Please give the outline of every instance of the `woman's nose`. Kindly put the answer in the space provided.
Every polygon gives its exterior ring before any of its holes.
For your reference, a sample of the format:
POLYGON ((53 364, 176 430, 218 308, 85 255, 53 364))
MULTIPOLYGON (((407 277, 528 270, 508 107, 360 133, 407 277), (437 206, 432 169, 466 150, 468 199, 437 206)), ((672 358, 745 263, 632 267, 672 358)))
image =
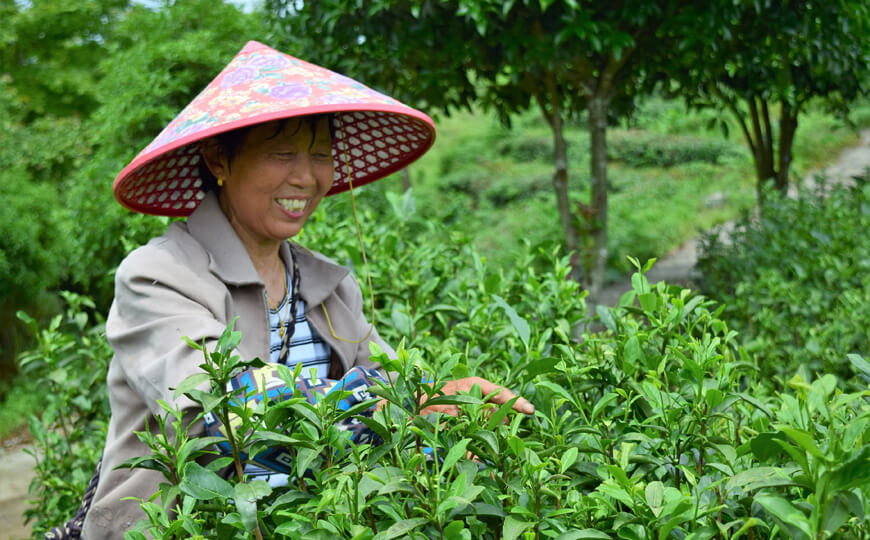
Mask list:
POLYGON ((310 155, 303 154, 298 157, 288 176, 288 184, 295 185, 301 187, 308 188, 313 185, 316 185, 316 178, 313 160, 310 155))

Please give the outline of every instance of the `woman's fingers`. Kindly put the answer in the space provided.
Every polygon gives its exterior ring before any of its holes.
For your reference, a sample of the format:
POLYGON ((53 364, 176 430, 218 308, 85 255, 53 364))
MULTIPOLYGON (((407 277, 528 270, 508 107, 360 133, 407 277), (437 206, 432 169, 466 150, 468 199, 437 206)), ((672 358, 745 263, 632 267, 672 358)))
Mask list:
MULTIPOLYGON (((485 396, 492 394, 489 399, 492 403, 501 405, 518 396, 513 392, 480 377, 469 377, 465 378, 447 381, 441 391, 445 395, 453 395, 459 392, 468 393, 475 384, 481 389, 481 393, 485 396)), ((534 406, 530 402, 524 398, 518 397, 512 408, 518 412, 525 414, 533 414, 535 410, 534 406)), ((435 410, 449 414, 454 415, 458 414, 458 408, 454 406, 434 406, 442 408, 438 409, 433 407, 431 411, 427 411, 428 407, 422 412, 435 412, 435 410)))
MULTIPOLYGON (((469 391, 472 385, 476 384, 480 387, 481 391, 484 396, 494 394, 488 399, 493 403, 501 405, 518 396, 513 391, 497 385, 485 379, 478 377, 470 377, 465 379, 460 379, 460 381, 467 381, 468 387, 465 391, 469 391)), ((529 401, 522 397, 518 397, 512 408, 518 412, 530 415, 534 413, 535 408, 529 401)))
POLYGON ((433 405, 424 407, 420 412, 421 415, 425 415, 435 413, 437 412, 443 414, 449 415, 454 417, 459 416, 459 408, 455 405, 433 405))

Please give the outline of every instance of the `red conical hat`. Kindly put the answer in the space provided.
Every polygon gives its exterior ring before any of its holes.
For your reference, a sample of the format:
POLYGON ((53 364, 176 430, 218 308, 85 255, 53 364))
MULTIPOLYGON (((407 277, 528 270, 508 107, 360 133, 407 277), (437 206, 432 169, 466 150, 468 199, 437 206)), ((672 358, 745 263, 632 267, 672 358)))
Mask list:
POLYGON ((427 115, 344 76, 289 56, 257 42, 250 41, 221 72, 114 180, 114 195, 121 204, 134 211, 165 216, 187 216, 196 208, 204 196, 199 172, 200 150, 199 141, 227 131, 274 120, 314 114, 334 113, 335 133, 333 148, 335 178, 328 195, 346 191, 351 185, 359 186, 382 178, 408 165, 422 155, 433 144, 435 135, 434 123, 427 115))

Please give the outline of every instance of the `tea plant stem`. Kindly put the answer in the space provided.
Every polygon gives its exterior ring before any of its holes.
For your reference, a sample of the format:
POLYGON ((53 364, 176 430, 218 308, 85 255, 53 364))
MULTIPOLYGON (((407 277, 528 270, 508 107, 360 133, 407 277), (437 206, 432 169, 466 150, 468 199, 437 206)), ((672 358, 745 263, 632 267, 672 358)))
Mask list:
POLYGON ((66 424, 66 418, 63 412, 63 408, 59 406, 58 413, 60 420, 61 430, 69 452, 72 453, 72 445, 69 436, 66 424))
MULTIPOLYGON (((236 474, 240 482, 244 479, 243 467, 241 463, 239 451, 234 431, 230 422, 229 412, 225 406, 220 409, 221 420, 226 427, 227 431, 227 438, 230 445, 236 474)), ((259 519, 258 519, 253 531, 257 540, 263 540, 261 532, 259 528, 259 519)))

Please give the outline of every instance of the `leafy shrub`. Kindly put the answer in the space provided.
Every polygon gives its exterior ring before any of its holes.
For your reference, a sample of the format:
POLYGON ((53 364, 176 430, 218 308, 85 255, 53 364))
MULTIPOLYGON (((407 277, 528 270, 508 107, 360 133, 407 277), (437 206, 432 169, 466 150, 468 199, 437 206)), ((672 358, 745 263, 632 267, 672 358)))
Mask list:
MULTIPOLYGON (((371 418, 359 418, 383 439, 382 445, 356 445, 332 425, 345 414, 336 405, 339 392, 312 405, 296 397, 246 408, 224 394, 225 379, 242 366, 230 351, 239 338, 228 331, 203 366, 212 374, 212 396, 190 390, 203 380, 199 375, 178 389, 215 410, 232 410, 244 419, 233 434, 239 447, 256 452, 271 446, 288 446, 297 457, 297 474, 286 487, 272 489, 263 482, 220 477, 216 472, 237 458, 220 458, 204 468, 193 460, 207 445, 170 435, 181 426, 181 415, 170 407, 157 436, 143 434, 156 454, 134 460, 130 465, 164 463, 166 480, 157 499, 142 504, 149 516, 129 538, 144 538, 140 531, 163 537, 395 538, 704 538, 760 535, 769 538, 861 538, 867 531, 870 406, 860 394, 840 394, 831 375, 809 385, 796 376, 790 383, 797 395, 744 391, 756 383, 753 365, 711 300, 660 282, 653 288, 639 271, 633 278, 633 288, 615 309, 600 308, 599 317, 608 330, 576 344, 566 320, 522 316, 522 306, 493 295, 490 310, 479 305, 489 332, 472 334, 483 344, 506 343, 505 352, 539 353, 534 362, 502 363, 500 350, 482 362, 472 341, 448 340, 437 363, 419 349, 398 348, 398 361, 374 357, 398 376, 394 382, 375 391, 387 404, 371 418), (538 407, 533 417, 521 417, 504 406, 489 406, 479 392, 441 397, 437 390, 445 380, 472 372, 523 390, 538 407), (460 416, 420 415, 420 396, 461 408, 460 416)), ((870 378, 870 363, 853 356, 852 365, 870 378)), ((299 374, 285 370, 280 376, 290 385, 299 374)), ((457 328, 477 321, 458 322, 453 334, 467 335, 457 328)), ((492 278, 482 288, 499 286, 499 279, 492 278)))
MULTIPOLYGON (((862 538, 870 532, 870 496, 870 435, 867 428, 870 423, 870 404, 867 400, 867 392, 844 393, 838 390, 837 378, 830 374, 815 377, 811 383, 799 373, 788 380, 789 393, 782 392, 772 397, 752 424, 759 433, 749 442, 752 454, 759 462, 759 466, 735 476, 728 481, 727 486, 747 495, 754 492, 753 500, 772 518, 772 522, 785 537, 803 540, 832 537, 841 538, 862 538)), ((856 355, 850 355, 849 360, 856 376, 870 382, 870 363, 856 355)))
POLYGON ((88 315, 95 306, 90 299, 71 293, 63 293, 67 308, 65 314, 55 316, 45 329, 40 329, 35 320, 20 311, 19 316, 32 330, 36 343, 35 347, 22 355, 19 360, 23 376, 40 382, 41 406, 39 415, 30 418, 30 431, 34 438, 33 449, 37 463, 30 489, 32 507, 24 513, 28 520, 34 520, 33 534, 37 536, 71 518, 78 507, 104 446, 109 407, 105 381, 111 351, 105 338, 102 318, 88 315))
POLYGON ((738 222, 728 241, 715 234, 705 238, 698 264, 703 276, 703 289, 726 305, 724 315, 743 336, 747 349, 756 354, 763 374, 784 377, 803 366, 813 373, 834 373, 847 380, 849 373, 844 358, 847 353, 865 354, 870 347, 867 329, 870 324, 870 239, 866 233, 870 228, 870 186, 864 178, 854 188, 820 186, 818 190, 801 192, 796 200, 768 193, 759 218, 746 216, 738 222))
MULTIPOLYGON (((585 309, 576 284, 567 279, 567 260, 551 255, 526 253, 512 271, 493 270, 464 243, 445 242, 441 231, 414 220, 410 198, 392 197, 383 227, 369 245, 378 312, 383 333, 394 343, 403 335, 415 348, 400 347, 397 363, 376 354, 374 358, 400 374, 395 383, 377 393, 390 403, 366 422, 385 442, 378 446, 352 444, 333 424, 344 413, 335 406, 340 393, 313 406, 297 399, 236 410, 245 422, 235 431, 240 447, 255 452, 274 445, 292 447, 299 473, 285 489, 219 477, 216 472, 232 463, 232 457, 200 464, 214 439, 186 439, 180 415, 167 406, 167 415, 144 440, 154 451, 130 464, 164 469, 167 479, 158 497, 142 503, 149 517, 141 530, 162 538, 212 537, 253 538, 257 527, 267 537, 433 538, 653 538, 706 538, 751 535, 775 538, 861 537, 869 532, 870 494, 863 479, 870 456, 870 405, 862 394, 842 394, 832 375, 810 384, 795 376, 781 393, 770 391, 757 376, 757 367, 711 300, 660 282, 652 287, 639 270, 617 308, 599 308, 598 316, 606 331, 576 340, 573 329, 585 309), (487 404, 479 393, 439 398, 436 391, 447 378, 479 375, 519 391, 536 405, 536 415, 527 418, 487 404), (420 416, 420 394, 461 408, 460 417, 420 416), (384 257, 387 252, 409 254, 397 263, 384 257), (397 294, 386 295, 389 282, 397 294)), ((103 439, 93 427, 105 424, 105 404, 90 413, 90 426, 68 432, 94 435, 73 441, 71 453, 58 429, 48 431, 34 419, 32 428, 47 449, 34 485, 49 483, 32 513, 43 524, 56 523, 73 513, 103 439)), ((80 361, 72 350, 93 358, 108 358, 108 351, 90 339, 100 328, 81 333, 86 305, 73 303, 66 328, 54 321, 28 362, 49 374, 80 361)), ((191 392, 211 408, 239 406, 222 391, 224 379, 239 367, 230 350, 239 337, 227 332, 211 362, 214 398, 191 392)), ((359 270, 358 257, 347 242, 351 225, 326 227, 315 218, 302 236, 331 246, 359 270)), ((81 389, 104 377, 104 365, 90 363, 86 384, 58 387, 64 403, 79 403, 101 393, 81 389)), ((870 365, 855 355, 850 361, 856 372, 870 382, 870 365)), ((201 378, 178 390, 187 393, 201 378)), ((288 383, 298 375, 284 371, 288 383)))
POLYGON ((632 131, 619 136, 610 136, 608 143, 608 158, 633 167, 646 167, 650 166, 669 167, 680 164, 698 161, 716 164, 729 157, 739 155, 735 145, 718 139, 655 134, 647 132, 632 131))
MULTIPOLYGON (((216 472, 189 462, 167 474, 163 505, 178 495, 182 515, 172 521, 162 505, 147 503, 149 532, 156 536, 195 535, 250 538, 258 527, 268 535, 291 538, 327 537, 390 538, 398 536, 467 538, 572 537, 607 538, 618 529, 631 531, 629 538, 642 538, 651 530, 701 534, 713 531, 722 496, 714 490, 729 474, 723 469, 741 464, 728 443, 742 428, 736 409, 742 406, 738 383, 748 368, 737 361, 733 333, 707 310, 711 302, 661 285, 654 289, 637 273, 634 293, 641 306, 634 308, 631 295, 618 310, 600 312, 611 333, 592 337, 577 347, 560 306, 542 304, 558 311, 524 310, 530 305, 491 294, 491 303, 470 306, 475 312, 451 329, 459 338, 442 342, 439 362, 432 361, 419 350, 399 349, 399 361, 376 357, 382 364, 399 373, 396 383, 377 391, 389 403, 365 423, 383 438, 381 446, 355 445, 331 428, 334 406, 328 398, 313 407, 294 399, 256 408, 236 433, 261 447, 288 445, 298 453, 298 475, 287 488, 272 490, 258 482, 219 481, 216 472), (480 394, 438 397, 437 390, 446 379, 468 374, 480 375, 524 391, 538 406, 533 418, 524 418, 509 411, 510 404, 497 408, 487 405, 480 394), (457 404, 463 412, 459 417, 419 416, 421 404, 410 396, 432 395, 432 403, 457 404), (280 433, 269 432, 277 416, 287 418, 280 433), (222 485, 218 498, 206 486, 222 485), (420 449, 431 448, 432 461, 420 449), (251 494, 240 505, 239 493, 251 494)), ((529 280, 503 284, 499 275, 487 276, 476 292, 482 295, 523 284, 521 298, 549 298, 529 280)), ((155 440, 159 461, 176 464, 181 451, 155 440)), ((226 399, 222 380, 212 379, 218 394, 207 399, 191 393, 206 404, 226 399)), ((560 291, 558 272, 543 279, 546 291, 560 291)), ((232 357, 228 352, 210 357, 227 366, 232 357)), ((170 410, 167 423, 180 416, 170 410)), ((282 376, 291 384, 295 375, 282 376)))

